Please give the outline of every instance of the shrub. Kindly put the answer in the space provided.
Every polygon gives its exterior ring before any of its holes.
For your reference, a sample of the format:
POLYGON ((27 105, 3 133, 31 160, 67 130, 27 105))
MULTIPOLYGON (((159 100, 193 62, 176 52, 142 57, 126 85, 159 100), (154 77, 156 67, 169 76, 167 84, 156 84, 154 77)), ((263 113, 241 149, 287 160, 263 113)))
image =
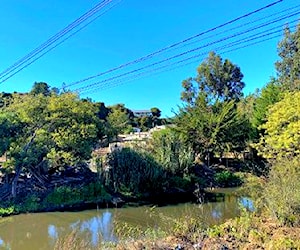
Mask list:
POLYGON ((164 182, 165 178, 165 172, 161 166, 148 154, 144 152, 135 151, 128 148, 123 148, 125 149, 115 151, 109 156, 108 161, 110 168, 108 180, 106 182, 110 188, 114 191, 123 191, 121 187, 126 187, 126 193, 130 193, 137 194, 147 192, 157 192, 162 190, 162 186, 164 182))
POLYGON ((38 210, 39 206, 39 200, 40 200, 37 195, 33 194, 31 194, 25 198, 25 201, 21 204, 20 209, 21 212, 32 212, 38 210))
POLYGON ((238 186, 242 184, 242 182, 239 176, 235 175, 235 174, 230 172, 227 170, 220 172, 215 174, 214 179, 218 186, 223 187, 231 187, 238 186))
POLYGON ((16 209, 15 206, 10 206, 8 207, 0 207, 0 217, 2 216, 6 216, 11 215, 16 213, 16 209))
POLYGON ((110 198, 110 196, 106 191, 102 184, 98 182, 92 182, 82 188, 81 193, 82 197, 85 201, 98 202, 111 199, 110 198))
POLYGON ((294 160, 283 159, 274 164, 270 172, 269 179, 266 185, 264 192, 264 198, 265 204, 268 210, 273 217, 279 220, 283 224, 287 225, 291 225, 300 224, 300 159, 295 158, 294 160))
POLYGON ((53 192, 48 195, 44 200, 45 203, 53 205, 70 205, 80 201, 80 192, 77 192, 77 190, 68 186, 62 186, 54 189, 53 192))

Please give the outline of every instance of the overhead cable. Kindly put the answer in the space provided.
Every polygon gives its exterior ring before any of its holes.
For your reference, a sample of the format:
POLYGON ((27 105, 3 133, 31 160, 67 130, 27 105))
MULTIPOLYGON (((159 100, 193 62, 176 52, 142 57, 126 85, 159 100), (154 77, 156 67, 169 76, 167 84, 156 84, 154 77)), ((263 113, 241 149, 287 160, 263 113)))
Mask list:
POLYGON ((21 71, 29 66, 42 57, 47 54, 54 49, 75 35, 90 24, 97 20, 97 19, 103 15, 111 9, 120 3, 123 0, 119 0, 108 8, 107 8, 95 17, 75 31, 56 44, 49 48, 44 52, 37 57, 30 61, 28 60, 23 63, 27 63, 24 66, 20 65, 21 67, 16 71, 12 73, 4 79, 0 80, 0 84, 4 82, 12 77, 21 71))
MULTIPOLYGON (((75 89, 75 91, 81 91, 82 89, 89 88, 104 82, 108 82, 117 78, 120 78, 124 76, 132 74, 163 63, 167 62, 180 57, 190 54, 208 47, 213 45, 219 43, 226 41, 233 38, 241 36, 261 28, 266 27, 277 22, 281 21, 299 14, 300 12, 300 11, 287 16, 281 17, 271 22, 267 22, 236 33, 230 35, 211 42, 205 44, 200 46, 169 57, 153 63, 132 70, 115 76, 113 76, 107 79, 89 84, 85 86, 75 89)), ((273 27, 263 32, 265 32, 279 28, 276 32, 278 32, 282 31, 282 25, 278 25, 280 26, 273 27)), ((294 22, 298 21, 297 19, 292 22, 294 22)))
MULTIPOLYGON (((0 73, 0 79, 2 79, 0 83, 5 81, 10 78, 17 73, 17 72, 11 74, 18 69, 19 72, 23 69, 27 67, 34 62, 63 42, 61 42, 54 46, 48 52, 44 53, 37 58, 34 59, 34 61, 29 61, 65 36, 73 30, 78 27, 86 21, 109 5, 113 0, 104 0, 96 5, 91 9, 60 31, 36 48, 9 67, 0 73), (25 64, 27 65, 22 67, 25 64), (18 68, 23 67, 20 69, 18 68)), ((91 23, 101 16, 110 9, 113 7, 110 8, 93 19, 73 34, 69 36, 62 41, 65 41, 72 36, 77 33, 89 24, 91 23)))
MULTIPOLYGON (((115 86, 118 86, 127 82, 133 81, 139 78, 147 76, 156 74, 160 74, 164 72, 176 69, 199 61, 199 59, 192 61, 189 60, 197 58, 207 55, 209 52, 209 50, 199 54, 177 61, 170 64, 165 65, 155 68, 149 70, 135 75, 131 75, 121 79, 117 78, 113 79, 109 81, 100 81, 101 85, 92 86, 88 88, 83 88, 75 90, 79 93, 84 93, 85 94, 106 89, 111 88, 115 86)), ((258 36, 247 38, 249 39, 243 39, 243 41, 238 41, 234 42, 218 47, 211 49, 214 51, 218 52, 219 54, 223 54, 235 51, 244 48, 258 44, 269 40, 277 38, 281 36, 281 34, 277 34, 282 31, 281 29, 258 36), (260 40, 250 43, 248 42, 259 39, 260 40), (239 44, 241 46, 234 47, 239 44), (228 49, 232 47, 234 48, 228 50, 228 49), (260 38, 265 38, 261 40, 260 38), (223 51, 221 51, 225 49, 227 50, 223 51)))
POLYGON ((279 0, 274 2, 273 2, 265 6, 250 12, 233 19, 217 26, 209 29, 205 31, 199 33, 195 35, 178 42, 151 53, 147 55, 142 57, 126 63, 108 70, 85 78, 75 82, 73 82, 64 86, 65 87, 70 87, 95 78, 112 72, 137 63, 141 62, 161 53, 177 46, 181 44, 185 43, 194 39, 201 36, 217 30, 245 18, 250 16, 254 14, 269 8, 283 1, 284 0, 279 0))

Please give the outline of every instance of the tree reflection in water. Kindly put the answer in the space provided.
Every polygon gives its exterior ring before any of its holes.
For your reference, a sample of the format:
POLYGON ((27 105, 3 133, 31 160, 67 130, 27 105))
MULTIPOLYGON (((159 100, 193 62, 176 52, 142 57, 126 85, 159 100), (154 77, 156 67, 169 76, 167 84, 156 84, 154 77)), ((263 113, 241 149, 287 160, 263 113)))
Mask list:
POLYGON ((10 244, 6 244, 0 237, 0 248, 3 249, 7 250, 11 250, 10 244))
MULTIPOLYGON (((80 233, 91 236, 90 241, 93 246, 97 246, 99 244, 99 240, 106 241, 111 241, 115 242, 117 239, 113 232, 113 217, 111 212, 106 211, 99 215, 95 216, 87 220, 78 220, 69 226, 71 230, 77 230, 77 228, 80 233)), ((61 230, 54 225, 48 225, 48 236, 53 240, 57 240, 61 234, 61 230)))

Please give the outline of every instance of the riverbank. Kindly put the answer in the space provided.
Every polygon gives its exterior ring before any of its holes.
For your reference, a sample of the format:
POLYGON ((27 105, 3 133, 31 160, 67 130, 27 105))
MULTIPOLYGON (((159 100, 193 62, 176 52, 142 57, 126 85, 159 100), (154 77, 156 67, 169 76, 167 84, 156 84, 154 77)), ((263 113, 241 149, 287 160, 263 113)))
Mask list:
MULTIPOLYGON (((177 219, 173 221, 173 226, 166 231, 156 228, 149 228, 142 231, 139 229, 129 227, 128 225, 119 230, 120 225, 116 226, 119 239, 118 243, 110 242, 103 242, 94 249, 140 250, 145 249, 161 250, 172 249, 184 250, 195 249, 207 250, 232 249, 282 249, 300 249, 300 227, 289 227, 278 224, 276 221, 244 210, 241 216, 228 220, 223 224, 206 227, 200 220, 191 219, 189 215, 177 219)), ((79 247, 85 246, 85 249, 89 249, 89 242, 82 240, 74 230, 72 233, 60 239, 56 242, 55 249, 65 250, 70 249, 84 249, 79 247)))
POLYGON ((0 208, 0 217, 5 217, 25 213, 56 212, 75 212, 93 209, 114 208, 146 206, 163 206, 189 202, 195 203, 199 203, 199 197, 201 197, 201 202, 214 201, 218 199, 224 199, 224 194, 205 191, 204 189, 194 191, 188 190, 188 191, 176 188, 169 189, 162 193, 157 193, 153 194, 147 193, 136 196, 127 195, 120 193, 115 193, 111 194, 106 191, 102 185, 96 183, 92 183, 87 186, 80 188, 74 188, 63 186, 53 190, 46 195, 42 194, 31 194, 24 197, 22 201, 18 200, 4 203, 0 208))
POLYGON ((157 205, 161 206, 186 202, 191 202, 200 203, 217 199, 215 195, 205 191, 205 188, 222 187, 233 187, 240 186, 243 182, 244 175, 236 174, 227 170, 213 171, 207 173, 204 169, 192 178, 173 176, 168 179, 158 190, 150 191, 152 190, 142 191, 130 192, 123 186, 116 193, 111 186, 105 185, 105 181, 99 181, 98 176, 94 173, 85 174, 88 178, 68 182, 62 177, 60 181, 67 184, 51 187, 37 191, 33 188, 30 188, 30 180, 26 187, 20 192, 16 198, 4 199, 0 202, 0 217, 25 213, 63 211, 80 211, 90 209, 128 206, 153 205, 157 205))
MULTIPOLYGON (((253 214, 245 213, 242 216, 228 221, 223 224, 205 229, 194 229, 194 232, 189 231, 189 232, 174 233, 166 238, 153 241, 149 240, 139 240, 132 242, 122 242, 114 247, 119 250, 142 249, 196 249, 207 250, 230 249, 300 249, 300 227, 288 227, 280 225, 273 220, 257 216, 253 214)), ((186 228, 193 228, 192 224, 191 226, 186 228)))

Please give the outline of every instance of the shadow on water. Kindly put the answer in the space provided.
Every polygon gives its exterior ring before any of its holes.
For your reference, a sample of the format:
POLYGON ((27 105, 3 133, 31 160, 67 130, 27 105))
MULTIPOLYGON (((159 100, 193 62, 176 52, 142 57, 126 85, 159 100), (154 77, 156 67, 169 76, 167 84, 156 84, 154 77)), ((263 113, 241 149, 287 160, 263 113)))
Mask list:
POLYGON ((148 212, 153 209, 148 206, 114 209, 92 210, 77 212, 58 212, 48 213, 26 214, 10 217, 10 220, 0 219, 0 249, 20 249, 24 250, 41 249, 53 249, 54 245, 58 238, 66 235, 76 229, 79 233, 80 237, 87 239, 93 247, 104 241, 116 242, 118 240, 114 230, 115 223, 127 223, 133 227, 137 226, 146 229, 147 227, 156 228, 166 228, 172 225, 162 219, 162 215, 170 219, 175 219, 182 218, 187 215, 203 220, 203 223, 208 225, 219 224, 230 218, 237 216, 242 206, 252 211, 254 210, 252 201, 244 197, 238 197, 231 192, 227 193, 221 195, 216 193, 216 199, 212 202, 208 202, 200 205, 188 203, 154 208, 155 213, 148 212))

